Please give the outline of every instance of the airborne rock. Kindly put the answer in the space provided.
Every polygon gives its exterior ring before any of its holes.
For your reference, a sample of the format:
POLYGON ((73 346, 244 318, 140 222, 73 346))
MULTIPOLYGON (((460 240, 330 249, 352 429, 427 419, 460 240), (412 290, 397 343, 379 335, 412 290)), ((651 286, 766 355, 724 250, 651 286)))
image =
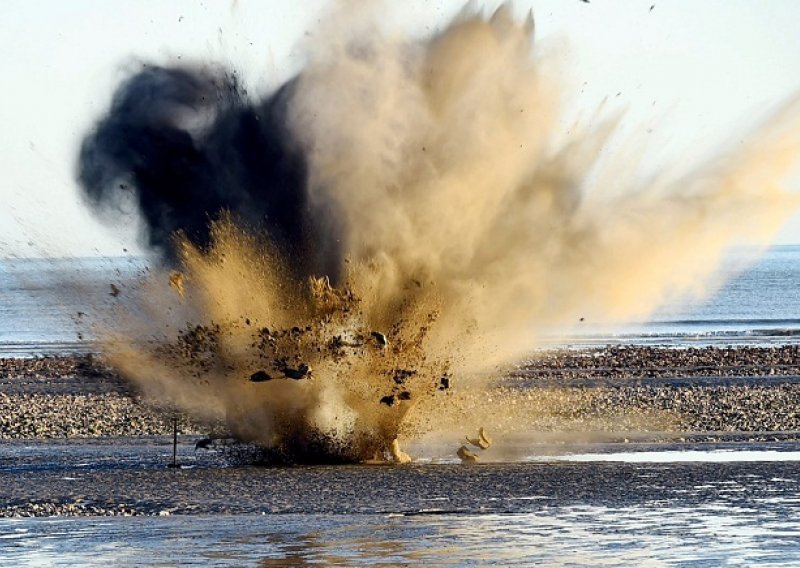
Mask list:
POLYGON ((311 377, 312 370, 310 366, 304 363, 296 369, 289 367, 285 367, 281 370, 287 379, 299 380, 311 377))
POLYGON ((388 346, 388 340, 384 334, 376 331, 371 331, 371 335, 376 341, 378 345, 382 348, 388 346))
POLYGON ((255 382, 263 382, 268 381, 274 378, 263 370, 259 370, 254 373, 250 376, 250 381, 255 382))

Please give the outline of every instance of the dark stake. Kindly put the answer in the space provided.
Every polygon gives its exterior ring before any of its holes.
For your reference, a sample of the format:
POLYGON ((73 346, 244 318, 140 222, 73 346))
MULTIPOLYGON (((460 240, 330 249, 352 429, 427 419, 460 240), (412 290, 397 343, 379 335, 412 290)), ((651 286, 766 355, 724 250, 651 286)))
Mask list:
POLYGON ((177 425, 178 419, 177 415, 173 415, 173 454, 172 463, 167 467, 175 468, 179 467, 177 463, 177 425))

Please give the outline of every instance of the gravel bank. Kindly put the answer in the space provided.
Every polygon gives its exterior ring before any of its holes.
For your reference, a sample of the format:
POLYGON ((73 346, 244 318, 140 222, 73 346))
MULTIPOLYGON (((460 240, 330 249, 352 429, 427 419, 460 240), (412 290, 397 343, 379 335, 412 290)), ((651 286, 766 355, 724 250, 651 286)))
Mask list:
MULTIPOLYGON (((754 433, 793 432, 792 438, 800 437, 800 384, 772 384, 767 386, 752 385, 720 386, 676 386, 672 385, 650 386, 555 387, 523 388, 503 387, 494 394, 495 399, 516 407, 516 412, 509 414, 511 422, 517 421, 521 414, 530 417, 525 426, 528 430, 542 432, 673 432, 677 433, 730 432, 754 433)), ((510 430, 515 430, 513 422, 505 425, 510 430)))
MULTIPOLYGON (((93 394, 7 394, 0 392, 0 439, 31 438, 54 438, 159 435, 171 434, 173 430, 173 413, 143 403, 135 397, 115 393, 93 394)), ((202 427, 189 421, 185 416, 179 416, 178 427, 179 433, 197 433, 204 431, 202 427)))
MULTIPOLYGON (((174 412, 145 403, 130 385, 91 355, 76 357, 0 358, 0 439, 37 438, 68 438, 122 436, 143 436, 172 434, 174 412)), ((184 434, 195 434, 205 431, 204 427, 189 420, 186 416, 178 415, 178 432, 184 434)))
POLYGON ((501 383, 500 392, 511 400, 518 398, 520 392, 536 389, 543 401, 536 420, 540 430, 572 429, 577 430, 630 430, 659 428, 676 432, 800 432, 800 345, 676 348, 629 346, 610 346, 605 348, 546 351, 520 365, 501 383))
MULTIPOLYGON (((800 345, 768 347, 709 347, 681 349, 660 347, 617 347, 543 352, 518 367, 501 381, 492 396, 507 398, 509 404, 526 403, 533 428, 545 431, 569 430, 596 431, 659 429, 676 432, 800 432, 800 345)), ((0 359, 0 439, 163 435, 172 433, 172 412, 145 404, 128 384, 91 356, 18 359, 0 359)), ((185 434, 201 434, 208 429, 181 416, 178 430, 185 434)))
POLYGON ((611 346, 599 349, 585 349, 542 351, 529 360, 524 362, 510 375, 516 379, 516 384, 526 383, 535 386, 552 385, 563 386, 575 384, 583 385, 612 384, 620 381, 629 382, 640 380, 654 382, 654 379, 693 379, 708 378, 727 379, 755 377, 762 379, 768 377, 782 377, 791 382, 800 382, 800 345, 756 346, 677 348, 629 346, 611 346))

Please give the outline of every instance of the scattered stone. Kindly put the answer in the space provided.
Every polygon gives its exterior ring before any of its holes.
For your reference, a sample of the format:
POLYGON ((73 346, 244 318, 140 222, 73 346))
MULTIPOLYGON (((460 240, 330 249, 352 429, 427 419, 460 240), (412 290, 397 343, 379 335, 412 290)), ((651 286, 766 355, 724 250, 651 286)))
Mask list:
POLYGON ((251 375, 249 380, 253 382, 264 382, 269 381, 274 378, 263 370, 259 370, 252 374, 251 375))
POLYGON ((386 395, 380 399, 380 403, 384 404, 391 407, 394 404, 395 400, 395 396, 393 395, 386 395))
POLYGON ((411 400, 411 393, 408 391, 401 391, 397 396, 398 400, 401 400, 406 401, 411 400))

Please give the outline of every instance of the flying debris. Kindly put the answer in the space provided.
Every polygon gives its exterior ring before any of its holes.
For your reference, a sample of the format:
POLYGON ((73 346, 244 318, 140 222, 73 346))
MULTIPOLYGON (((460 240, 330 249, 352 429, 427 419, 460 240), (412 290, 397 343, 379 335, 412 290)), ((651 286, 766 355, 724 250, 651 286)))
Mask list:
POLYGON ((461 459, 462 463, 473 463, 477 462, 479 458, 477 454, 468 449, 467 447, 462 445, 457 452, 457 456, 461 459))
POLYGON ((467 437, 467 441, 474 446, 484 450, 489 448, 491 446, 492 442, 491 438, 485 433, 485 429, 480 426, 477 438, 471 438, 467 437))
POLYGON ((176 270, 172 270, 169 275, 169 284, 178 294, 182 299, 185 294, 184 277, 183 273, 176 270))
POLYGON ((412 462, 412 458, 400 448, 399 442, 396 438, 392 443, 390 447, 390 454, 394 462, 398 464, 406 464, 412 462))
POLYGON ((273 379, 267 372, 263 370, 259 370, 252 374, 249 380, 256 383, 269 381, 273 379))
POLYGON ((410 379, 417 375, 417 372, 413 370, 403 369, 399 369, 394 372, 393 377, 393 381, 398 385, 402 385, 406 383, 410 379))
POLYGON ((281 370, 285 377, 289 379, 298 380, 306 379, 307 378, 311 378, 312 370, 310 366, 304 363, 301 363, 298 368, 284 367, 281 370))
POLYGON ((386 337, 383 333, 375 331, 371 331, 371 335, 375 340, 378 345, 383 348, 388 346, 388 341, 386 337))

